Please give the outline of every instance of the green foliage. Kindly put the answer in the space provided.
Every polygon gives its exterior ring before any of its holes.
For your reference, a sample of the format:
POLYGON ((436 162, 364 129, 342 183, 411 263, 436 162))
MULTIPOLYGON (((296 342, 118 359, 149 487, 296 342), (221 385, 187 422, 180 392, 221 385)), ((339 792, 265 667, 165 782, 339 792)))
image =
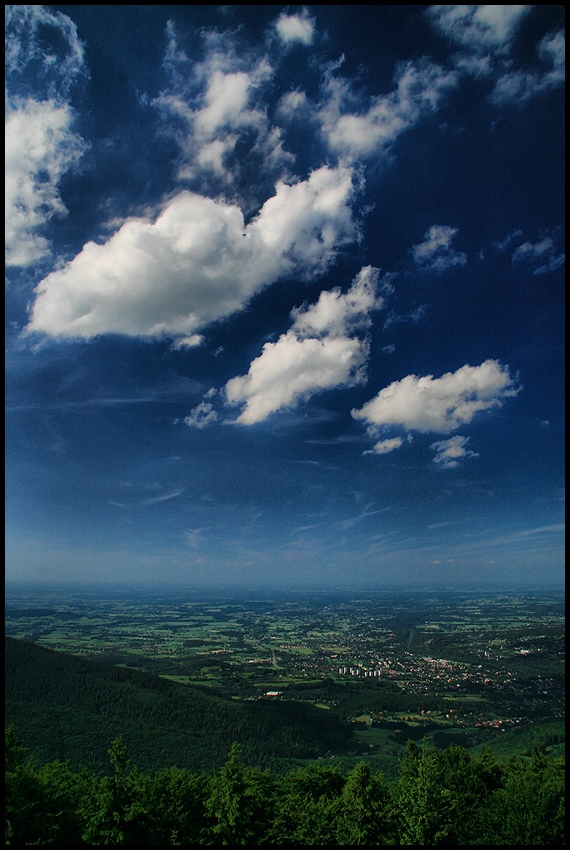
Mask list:
POLYGON ((337 842, 331 839, 340 804, 339 797, 345 782, 341 770, 338 766, 311 764, 303 768, 296 768, 281 778, 277 790, 277 799, 273 823, 270 833, 270 843, 279 844, 320 845, 337 842))
POLYGON ((381 773, 373 774, 368 764, 360 763, 347 775, 340 799, 340 806, 336 835, 338 843, 342 845, 381 845, 394 843, 395 835, 395 823, 391 792, 381 773))
POLYGON ((206 802, 211 793, 212 777, 194 774, 180 768, 170 767, 155 773, 146 790, 147 810, 155 815, 155 825, 154 834, 158 845, 180 844, 184 845, 205 844, 213 822, 206 812, 206 802))
POLYGON ((147 775, 132 764, 125 742, 116 737, 108 750, 111 775, 99 776, 86 769, 76 772, 60 761, 42 766, 28 758, 12 727, 6 731, 6 845, 210 845, 405 845, 536 845, 557 846, 565 844, 564 825, 565 776, 563 760, 537 755, 532 758, 515 757, 500 765, 488 751, 475 758, 460 747, 452 746, 443 751, 419 747, 409 740, 396 783, 390 785, 364 761, 345 774, 337 764, 315 762, 277 776, 243 764, 239 746, 234 744, 224 765, 214 775, 196 774, 174 767, 147 775))
POLYGON ((145 805, 149 777, 142 774, 135 768, 130 769, 130 762, 124 742, 118 738, 113 741, 109 750, 110 762, 113 769, 113 776, 92 779, 90 793, 83 798, 80 808, 80 812, 85 824, 83 839, 88 844, 114 845, 148 843, 147 838, 153 833, 153 823, 145 805))
POLYGON ((16 845, 46 843, 69 844, 81 844, 81 819, 78 813, 79 802, 86 789, 86 772, 73 773, 66 764, 56 761, 40 768, 32 759, 26 757, 25 750, 18 741, 13 726, 6 729, 5 746, 5 845, 16 845))
POLYGON ((473 820, 472 835, 477 835, 481 844, 514 845, 537 845, 556 846, 564 844, 565 805, 565 772, 563 759, 547 759, 540 754, 529 760, 514 756, 505 768, 503 784, 487 797, 485 806, 479 810, 473 820))
POLYGON ((422 845, 455 844, 467 843, 466 825, 473 811, 481 805, 485 797, 488 768, 487 764, 480 770, 465 750, 454 745, 441 752, 420 748, 413 742, 409 740, 397 787, 398 806, 400 819, 400 830, 405 843, 422 845))
POLYGON ((206 801, 206 811, 214 823, 211 830, 215 843, 225 845, 234 844, 246 845, 264 843, 271 818, 271 805, 266 805, 271 798, 271 781, 268 775, 252 768, 245 767, 240 761, 240 747, 234 743, 231 748, 228 760, 213 781, 210 795, 206 801))

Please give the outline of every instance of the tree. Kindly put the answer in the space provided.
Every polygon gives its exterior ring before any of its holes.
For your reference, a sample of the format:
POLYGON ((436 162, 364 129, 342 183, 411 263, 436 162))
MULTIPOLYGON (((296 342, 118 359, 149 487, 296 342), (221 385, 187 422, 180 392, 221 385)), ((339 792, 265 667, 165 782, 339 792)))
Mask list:
POLYGON ((181 768, 171 767, 160 771, 153 776, 148 789, 147 810, 153 814, 155 822, 153 833, 155 843, 164 845, 171 844, 193 845, 206 843, 213 823, 213 818, 206 813, 206 801, 211 794, 212 779, 206 775, 194 774, 181 768))
POLYGON ((88 844, 114 845, 151 843, 148 838, 152 831, 152 819, 145 806, 146 788, 150 780, 135 768, 131 769, 126 747, 123 741, 120 737, 113 740, 109 752, 113 775, 109 777, 91 777, 89 792, 83 799, 80 805, 80 811, 85 823, 83 838, 88 844))
POLYGON ((335 835, 336 825, 340 807, 340 795, 345 781, 339 766, 323 765, 313 763, 304 768, 296 768, 280 779, 276 791, 276 802, 274 819, 269 835, 269 843, 280 844, 324 845, 337 843, 335 835))
POLYGON ((479 839, 477 843, 503 845, 538 845, 557 846, 565 844, 565 768, 563 759, 547 759, 540 754, 531 759, 513 756, 506 765, 504 785, 490 794, 485 806, 481 808, 474 819, 472 834, 479 839))
POLYGON ((340 807, 337 819, 336 836, 339 844, 354 845, 380 845, 393 843, 395 826, 392 810, 392 799, 390 791, 381 773, 373 774, 369 765, 363 762, 357 765, 348 775, 340 796, 340 807))
POLYGON ((466 826, 474 809, 478 808, 485 797, 486 789, 474 766, 470 754, 460 747, 453 745, 441 752, 418 747, 413 741, 408 742, 396 788, 400 824, 401 842, 405 844, 433 845, 466 843, 466 826))
POLYGON ((235 742, 231 748, 228 760, 213 781, 210 795, 206 801, 206 811, 213 821, 211 832, 215 844, 262 844, 265 840, 267 831, 272 818, 272 803, 271 782, 269 775, 255 769, 244 767, 240 760, 240 748, 235 742))
POLYGON ((31 759, 26 757, 26 751, 19 743, 12 727, 6 730, 6 764, 5 783, 6 803, 5 844, 37 844, 82 845, 83 824, 79 811, 80 802, 89 784, 89 775, 86 769, 74 774, 67 762, 55 761, 40 767, 31 759))
POLYGON ((49 831, 44 815, 46 803, 44 788, 38 776, 37 768, 33 761, 26 756, 26 751, 17 738, 14 728, 10 726, 5 732, 5 845, 23 845, 36 843, 37 839, 49 831))

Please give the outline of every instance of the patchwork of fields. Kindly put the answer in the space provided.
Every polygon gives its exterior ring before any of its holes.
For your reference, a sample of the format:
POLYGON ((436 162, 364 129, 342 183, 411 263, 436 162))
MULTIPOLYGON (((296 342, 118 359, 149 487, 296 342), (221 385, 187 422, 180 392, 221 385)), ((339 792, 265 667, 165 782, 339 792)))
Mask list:
POLYGON ((213 688, 235 698, 249 699, 265 696, 306 701, 339 712, 359 725, 357 739, 363 751, 395 750, 403 724, 408 735, 437 744, 443 733, 470 747, 504 731, 564 717, 564 603, 563 594, 439 594, 372 592, 351 593, 309 592, 192 593, 187 590, 103 591, 83 588, 59 590, 8 587, 6 593, 6 634, 54 649, 147 671, 185 683, 213 688))

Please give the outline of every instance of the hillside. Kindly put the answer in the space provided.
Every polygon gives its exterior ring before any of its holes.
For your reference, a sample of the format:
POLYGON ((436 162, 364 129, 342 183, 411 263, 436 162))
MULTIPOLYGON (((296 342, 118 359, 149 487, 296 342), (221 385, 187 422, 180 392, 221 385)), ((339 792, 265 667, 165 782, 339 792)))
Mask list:
POLYGON ((7 637, 5 641, 5 695, 6 725, 13 724, 29 752, 43 763, 57 759, 68 759, 72 766, 85 765, 96 771, 108 771, 108 747, 115 736, 122 735, 133 761, 142 769, 149 770, 175 766, 196 771, 214 771, 224 763, 232 743, 240 743, 245 763, 276 768, 281 760, 318 757, 328 752, 344 752, 352 734, 351 728, 329 712, 299 703, 267 700, 237 701, 204 690, 175 683, 147 673, 110 666, 7 637))

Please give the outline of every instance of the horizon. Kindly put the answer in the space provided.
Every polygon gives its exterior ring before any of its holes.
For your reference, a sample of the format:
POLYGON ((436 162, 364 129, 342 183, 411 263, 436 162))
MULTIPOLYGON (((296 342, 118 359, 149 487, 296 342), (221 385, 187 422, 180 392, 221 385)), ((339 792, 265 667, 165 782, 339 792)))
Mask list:
POLYGON ((443 594, 488 595, 565 594, 565 585, 528 584, 517 587, 496 585, 491 587, 461 586, 378 585, 374 586, 356 585, 299 585, 294 587, 283 585, 215 585, 189 586, 185 584, 117 584, 111 585, 107 583, 71 582, 9 581, 4 582, 6 591, 54 592, 67 591, 119 594, 142 592, 181 593, 208 595, 267 594, 291 594, 340 595, 360 593, 381 594, 443 594))

